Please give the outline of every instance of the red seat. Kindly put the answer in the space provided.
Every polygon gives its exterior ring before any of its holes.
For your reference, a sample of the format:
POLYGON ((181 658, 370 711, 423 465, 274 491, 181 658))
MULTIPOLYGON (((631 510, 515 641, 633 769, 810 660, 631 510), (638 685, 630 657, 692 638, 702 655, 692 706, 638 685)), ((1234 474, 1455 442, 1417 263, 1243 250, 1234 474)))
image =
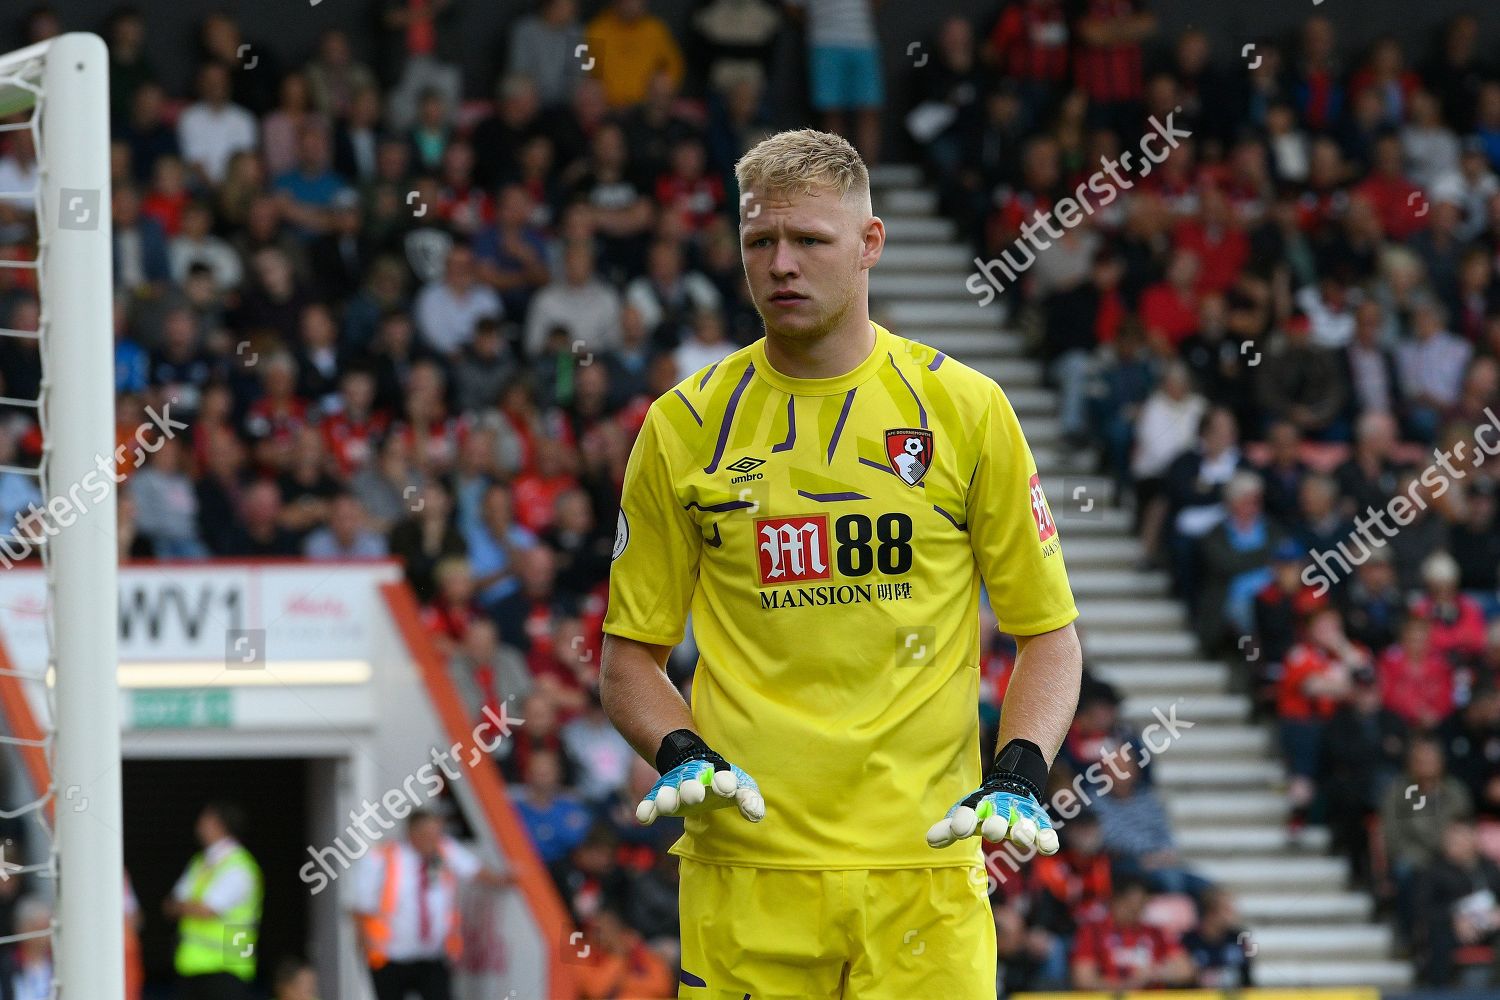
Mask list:
POLYGON ((1487 945, 1478 944, 1461 947, 1453 953, 1453 961, 1456 965, 1469 967, 1488 966, 1494 960, 1494 951, 1492 947, 1487 945))

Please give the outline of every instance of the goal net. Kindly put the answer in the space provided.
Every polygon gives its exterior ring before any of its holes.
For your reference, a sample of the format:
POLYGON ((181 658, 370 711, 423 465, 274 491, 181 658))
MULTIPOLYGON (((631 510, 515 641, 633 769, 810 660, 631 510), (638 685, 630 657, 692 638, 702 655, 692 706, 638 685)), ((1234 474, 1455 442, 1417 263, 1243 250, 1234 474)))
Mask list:
POLYGON ((54 902, 51 925, 19 928, 0 943, 50 936, 53 952, 52 996, 73 1000, 110 1000, 124 995, 119 710, 116 677, 117 610, 116 490, 107 458, 115 452, 107 51, 97 36, 70 33, 0 57, 0 289, 0 348, 10 363, 0 367, 0 435, 23 443, 0 466, 12 482, 35 482, 34 500, 0 529, 0 574, 19 562, 43 567, 47 579, 46 624, 48 651, 46 671, 5 669, 0 680, 37 708, 39 731, 21 733, 8 713, 2 741, 31 760, 32 801, 0 803, 9 819, 23 818, 31 847, 23 859, 0 853, 0 878, 20 877, 54 902))

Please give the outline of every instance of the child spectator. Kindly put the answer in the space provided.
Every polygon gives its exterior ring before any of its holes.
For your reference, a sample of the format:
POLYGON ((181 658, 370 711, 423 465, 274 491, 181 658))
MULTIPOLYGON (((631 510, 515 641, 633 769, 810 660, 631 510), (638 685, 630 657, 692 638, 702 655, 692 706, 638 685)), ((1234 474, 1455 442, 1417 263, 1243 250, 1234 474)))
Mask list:
POLYGON ((1332 608, 1321 608, 1307 620, 1304 639, 1287 652, 1278 688, 1277 707, 1284 753, 1291 778, 1288 790, 1290 808, 1287 834, 1296 842, 1304 829, 1321 768, 1326 724, 1340 704, 1349 697, 1355 677, 1370 677, 1373 672, 1373 661, 1369 651, 1351 642, 1344 633, 1338 611, 1332 608))
POLYGON ((1239 923, 1232 896, 1225 889, 1213 889, 1204 894, 1199 925, 1183 934, 1182 945, 1193 962, 1196 986, 1206 989, 1235 990, 1253 985, 1252 967, 1253 935, 1243 930, 1239 923))
POLYGON ((1112 991, 1181 986, 1193 981, 1194 971, 1191 959, 1181 945, 1159 928, 1144 924, 1142 920, 1149 893, 1146 883, 1140 878, 1126 876, 1115 881, 1108 914, 1100 920, 1084 924, 1080 929, 1072 953, 1071 969, 1074 989, 1112 991))

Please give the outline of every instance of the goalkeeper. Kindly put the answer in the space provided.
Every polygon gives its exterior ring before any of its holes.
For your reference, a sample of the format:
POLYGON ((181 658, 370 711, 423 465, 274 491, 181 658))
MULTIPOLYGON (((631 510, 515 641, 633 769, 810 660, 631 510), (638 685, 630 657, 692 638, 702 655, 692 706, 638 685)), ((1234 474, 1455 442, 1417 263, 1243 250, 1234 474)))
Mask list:
POLYGON ((605 709, 620 732, 662 774, 636 811, 644 824, 664 815, 686 815, 680 856, 681 998, 993 999, 997 947, 978 837, 1052 854, 1059 843, 1041 803, 1050 764, 1074 715, 1081 670, 1074 606, 1053 521, 1016 416, 999 386, 974 370, 869 321, 867 279, 885 244, 884 224, 872 214, 868 174, 856 151, 839 136, 804 129, 768 137, 739 160, 741 250, 750 292, 764 323, 764 338, 690 377, 653 403, 628 462, 615 541, 601 681, 605 709), (978 743, 978 607, 983 583, 1002 628, 1018 638, 1019 657, 1004 705, 998 757, 984 778, 978 743), (690 615, 699 652, 690 709, 664 674, 665 657, 684 634, 690 615))

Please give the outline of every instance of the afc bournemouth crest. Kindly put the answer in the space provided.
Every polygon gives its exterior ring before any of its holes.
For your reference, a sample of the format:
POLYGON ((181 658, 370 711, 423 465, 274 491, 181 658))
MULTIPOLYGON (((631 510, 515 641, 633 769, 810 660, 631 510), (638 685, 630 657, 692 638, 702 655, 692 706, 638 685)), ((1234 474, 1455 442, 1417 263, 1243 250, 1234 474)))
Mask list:
POLYGON ((902 428, 886 430, 886 450, 893 469, 898 476, 910 486, 916 486, 923 478, 932 464, 933 433, 925 429, 902 428))

